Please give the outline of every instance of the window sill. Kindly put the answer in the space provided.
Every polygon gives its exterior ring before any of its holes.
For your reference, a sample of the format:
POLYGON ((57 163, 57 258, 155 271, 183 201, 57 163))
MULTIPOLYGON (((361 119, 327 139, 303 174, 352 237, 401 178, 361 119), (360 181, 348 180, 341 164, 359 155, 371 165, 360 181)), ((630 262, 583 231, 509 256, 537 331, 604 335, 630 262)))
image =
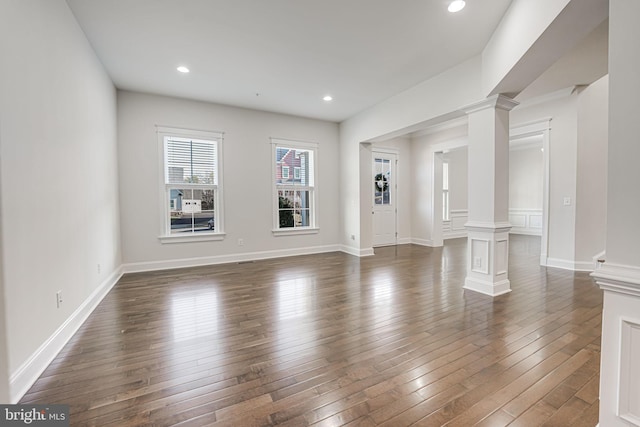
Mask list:
POLYGON ((319 228, 307 227, 302 228, 278 229, 272 230, 272 234, 277 237, 278 236, 300 235, 311 234, 319 234, 319 228))
POLYGON ((206 233, 204 234, 175 235, 169 235, 159 236, 159 239, 162 244, 183 243, 197 242, 210 241, 223 241, 226 235, 225 233, 206 233))

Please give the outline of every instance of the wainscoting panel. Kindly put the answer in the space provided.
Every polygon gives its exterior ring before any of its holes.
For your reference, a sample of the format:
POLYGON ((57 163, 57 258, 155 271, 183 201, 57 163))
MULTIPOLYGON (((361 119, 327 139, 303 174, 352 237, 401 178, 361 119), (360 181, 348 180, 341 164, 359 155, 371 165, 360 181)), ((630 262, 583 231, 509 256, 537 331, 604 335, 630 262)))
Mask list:
POLYGON ((450 221, 443 221, 443 239, 449 239, 454 238, 467 237, 467 231, 464 226, 468 219, 468 210, 450 210, 450 221))
POLYGON ((620 417, 635 426, 640 426, 640 383, 638 380, 640 373, 640 367, 637 362, 640 360, 640 325, 637 321, 633 321, 626 319, 621 319, 621 326, 620 372, 619 385, 619 391, 618 412, 620 417))
POLYGON ((509 209, 509 221, 512 226, 510 233, 515 234, 523 234, 540 236, 542 233, 542 209, 509 209))

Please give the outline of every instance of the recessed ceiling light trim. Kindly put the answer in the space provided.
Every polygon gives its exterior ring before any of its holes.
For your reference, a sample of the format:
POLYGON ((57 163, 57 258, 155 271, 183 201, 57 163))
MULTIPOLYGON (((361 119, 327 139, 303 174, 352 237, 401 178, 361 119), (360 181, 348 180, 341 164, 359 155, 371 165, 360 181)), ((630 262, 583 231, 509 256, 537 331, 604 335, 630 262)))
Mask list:
POLYGON ((185 66, 179 66, 176 68, 178 72, 184 73, 188 73, 191 71, 185 66))
POLYGON ((465 7, 466 3, 464 0, 455 0, 450 3, 448 7, 448 11, 452 13, 458 12, 462 10, 465 7))
POLYGON ((323 98, 324 101, 328 102, 333 100, 333 97, 330 95, 325 95, 323 98))

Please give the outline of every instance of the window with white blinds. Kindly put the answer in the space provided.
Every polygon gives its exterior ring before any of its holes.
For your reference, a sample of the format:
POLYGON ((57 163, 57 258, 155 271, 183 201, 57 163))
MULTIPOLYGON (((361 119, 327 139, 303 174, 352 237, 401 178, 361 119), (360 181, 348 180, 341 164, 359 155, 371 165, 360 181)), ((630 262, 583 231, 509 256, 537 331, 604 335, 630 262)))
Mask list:
POLYGON ((222 145, 222 134, 213 132, 191 131, 181 129, 159 128, 159 135, 162 146, 162 158, 164 174, 162 189, 164 201, 163 208, 163 233, 164 237, 188 238, 199 238, 222 234, 222 226, 220 156, 222 145))

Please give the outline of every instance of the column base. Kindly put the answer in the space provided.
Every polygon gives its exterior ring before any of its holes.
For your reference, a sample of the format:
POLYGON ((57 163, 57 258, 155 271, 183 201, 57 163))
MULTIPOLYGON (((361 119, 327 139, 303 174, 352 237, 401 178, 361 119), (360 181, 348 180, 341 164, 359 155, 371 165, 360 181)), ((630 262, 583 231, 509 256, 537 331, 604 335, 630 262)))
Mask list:
POLYGON ((473 291, 494 297, 511 292, 510 281, 507 279, 494 283, 490 281, 481 280, 477 278, 467 277, 465 280, 465 284, 462 288, 473 291))
POLYGON ((510 224, 505 222, 494 223, 476 222, 464 224, 468 232, 467 261, 467 274, 463 288, 494 297, 511 291, 508 275, 508 253, 510 224))

